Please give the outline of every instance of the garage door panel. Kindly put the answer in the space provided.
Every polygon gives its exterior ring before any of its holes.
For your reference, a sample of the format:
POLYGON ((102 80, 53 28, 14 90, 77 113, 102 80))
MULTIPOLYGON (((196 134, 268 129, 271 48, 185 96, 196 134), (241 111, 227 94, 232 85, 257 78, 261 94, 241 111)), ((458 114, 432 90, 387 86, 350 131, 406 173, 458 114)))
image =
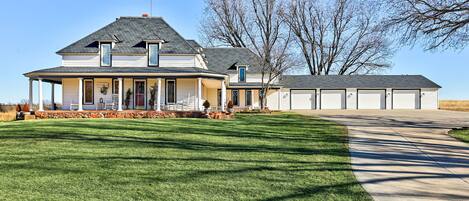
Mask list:
POLYGON ((386 103, 385 90, 359 90, 358 93, 358 109, 385 109, 386 107, 386 103))
POLYGON ((345 109, 346 103, 345 90, 322 90, 321 93, 321 109, 345 109))
POLYGON ((420 105, 420 91, 418 90, 393 90, 393 109, 419 109, 420 105))
POLYGON ((291 93, 291 109, 315 109, 316 101, 316 94, 315 90, 292 90, 291 93))

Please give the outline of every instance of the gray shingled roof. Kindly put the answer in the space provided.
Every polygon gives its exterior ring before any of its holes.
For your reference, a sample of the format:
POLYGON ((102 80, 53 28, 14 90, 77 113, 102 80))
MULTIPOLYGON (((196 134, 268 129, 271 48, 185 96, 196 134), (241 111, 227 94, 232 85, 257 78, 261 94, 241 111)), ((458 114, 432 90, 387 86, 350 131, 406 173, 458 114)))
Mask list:
POLYGON ((119 41, 115 45, 112 50, 113 53, 121 53, 142 54, 146 53, 145 41, 150 40, 164 40, 165 42, 162 47, 160 54, 196 54, 197 52, 186 40, 161 18, 157 17, 120 17, 115 21, 93 33, 62 49, 57 52, 58 54, 71 53, 97 53, 99 49, 98 46, 98 41, 107 41, 111 40, 115 41, 117 36, 119 41))
POLYGON ((192 49, 193 48, 197 50, 197 49, 202 48, 202 46, 194 40, 190 39, 186 41, 191 45, 192 49))
POLYGON ((192 67, 193 68, 185 67, 157 67, 159 68, 151 67, 68 67, 58 66, 60 67, 48 68, 34 71, 23 74, 26 76, 29 76, 33 74, 50 73, 75 73, 79 74, 84 73, 173 73, 176 75, 180 73, 204 73, 224 75, 213 71, 205 69, 192 67))
POLYGON ((408 89, 431 88, 442 88, 432 81, 421 75, 320 75, 316 76, 310 75, 286 75, 282 77, 281 83, 287 88, 300 89, 310 89, 314 88, 329 89, 360 88, 363 89, 378 89, 391 88, 408 89))
POLYGON ((203 51, 207 60, 207 65, 209 69, 224 73, 228 73, 236 70, 236 65, 249 65, 247 72, 252 73, 260 72, 261 69, 256 65, 256 55, 247 48, 204 48, 203 51))

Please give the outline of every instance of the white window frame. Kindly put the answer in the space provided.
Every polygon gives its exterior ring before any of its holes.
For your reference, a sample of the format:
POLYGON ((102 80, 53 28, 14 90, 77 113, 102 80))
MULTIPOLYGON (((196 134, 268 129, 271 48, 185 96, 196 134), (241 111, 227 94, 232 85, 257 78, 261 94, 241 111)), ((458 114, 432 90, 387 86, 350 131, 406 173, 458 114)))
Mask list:
POLYGON ((110 42, 104 42, 100 43, 100 66, 103 67, 111 67, 112 65, 112 43, 110 42), (109 45, 109 64, 105 64, 104 61, 104 57, 105 57, 103 49, 104 45, 109 45))
POLYGON ((151 67, 159 67, 159 63, 160 55, 159 56, 161 44, 159 43, 148 43, 147 45, 148 53, 147 58, 148 56, 148 66, 151 67), (157 55, 156 53, 157 61, 156 59, 157 63, 156 64, 152 64, 151 61, 150 56, 151 58, 151 52, 152 54, 150 47, 150 46, 154 46, 155 44, 157 47, 157 55))

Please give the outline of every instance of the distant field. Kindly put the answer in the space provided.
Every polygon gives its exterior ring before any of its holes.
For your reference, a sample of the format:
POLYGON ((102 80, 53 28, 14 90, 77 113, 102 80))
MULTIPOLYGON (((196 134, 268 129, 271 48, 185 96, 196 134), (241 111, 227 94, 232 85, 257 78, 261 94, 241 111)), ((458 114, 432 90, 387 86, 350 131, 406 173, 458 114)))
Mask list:
POLYGON ((440 109, 446 110, 461 111, 465 111, 469 112, 469 100, 441 100, 440 102, 439 100, 439 105, 440 109))

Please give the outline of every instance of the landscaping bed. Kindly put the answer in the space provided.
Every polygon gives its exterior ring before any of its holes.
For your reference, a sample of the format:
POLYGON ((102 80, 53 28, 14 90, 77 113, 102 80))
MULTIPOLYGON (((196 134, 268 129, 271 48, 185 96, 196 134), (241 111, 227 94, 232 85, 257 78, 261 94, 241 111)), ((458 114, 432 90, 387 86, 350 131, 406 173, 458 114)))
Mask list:
POLYGON ((454 129, 449 132, 449 135, 464 142, 469 143, 469 128, 461 128, 459 129, 454 129))
POLYGON ((348 150, 346 129, 334 123, 316 118, 292 114, 262 115, 245 115, 237 114, 235 119, 227 120, 212 120, 196 118, 157 119, 71 119, 0 122, 0 195, 9 200, 322 200, 372 200, 356 180, 352 172, 348 150))
POLYGON ((76 118, 125 118, 130 119, 153 118, 201 118, 224 119, 230 119, 234 115, 221 112, 211 112, 207 115, 201 112, 185 111, 154 111, 128 110, 120 112, 117 111, 107 110, 104 111, 53 111, 35 112, 35 116, 39 119, 53 119, 76 118))

